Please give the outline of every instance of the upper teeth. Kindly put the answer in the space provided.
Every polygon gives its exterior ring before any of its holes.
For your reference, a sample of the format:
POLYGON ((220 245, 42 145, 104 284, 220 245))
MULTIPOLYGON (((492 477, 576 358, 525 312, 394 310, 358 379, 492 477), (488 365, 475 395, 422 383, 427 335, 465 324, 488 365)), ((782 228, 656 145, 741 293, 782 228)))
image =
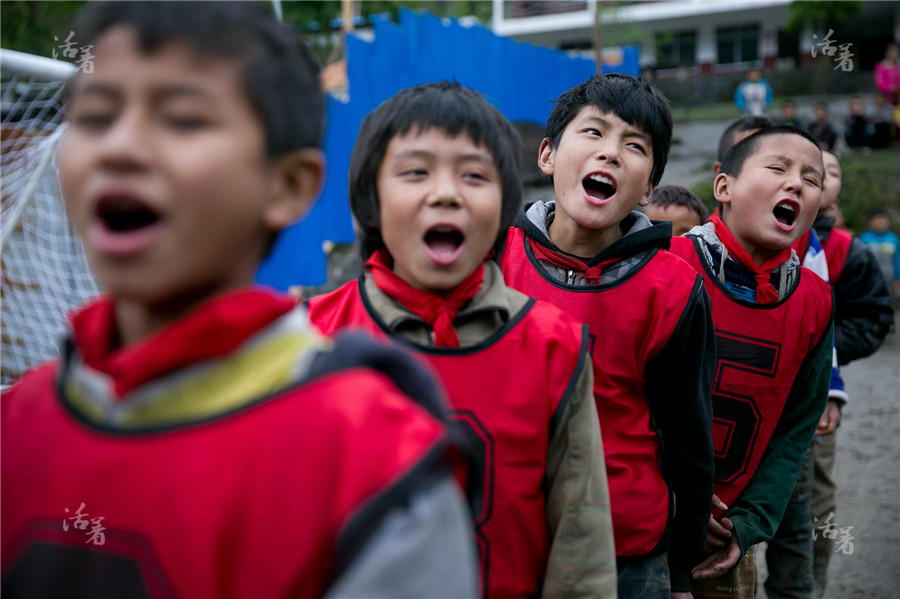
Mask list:
POLYGON ((595 174, 590 176, 589 178, 594 181, 612 186, 614 181, 604 176, 599 174, 595 174))
POLYGON ((796 210, 795 206, 791 204, 779 204, 780 208, 789 210, 790 212, 794 213, 796 210))

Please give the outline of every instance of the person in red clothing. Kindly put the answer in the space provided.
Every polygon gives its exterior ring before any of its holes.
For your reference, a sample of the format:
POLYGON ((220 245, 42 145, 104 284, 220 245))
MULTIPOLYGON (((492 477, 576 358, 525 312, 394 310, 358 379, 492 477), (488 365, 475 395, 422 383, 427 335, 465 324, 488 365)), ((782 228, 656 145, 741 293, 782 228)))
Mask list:
POLYGON ((71 82, 67 118, 58 156, 62 196, 106 295, 74 314, 62 357, 30 372, 4 393, 0 403, 2 479, 2 593, 4 597, 348 597, 474 597, 477 593, 477 559, 465 497, 455 481, 453 449, 439 390, 423 370, 401 353, 358 337, 331 343, 317 334, 291 298, 252 287, 256 267, 279 232, 303 214, 322 186, 324 101, 311 52, 260 3, 175 2, 163 9, 155 2, 103 2, 88 6, 76 27, 80 42, 93 47, 93 72, 79 72, 71 82))
POLYGON ((309 299, 310 320, 328 335, 346 328, 361 328, 393 342, 431 365, 445 385, 455 420, 477 453, 477 469, 469 478, 482 571, 482 588, 485 597, 616 597, 616 571, 601 437, 591 391, 590 340, 584 327, 550 304, 538 302, 506 287, 495 257, 500 256, 508 227, 521 202, 522 188, 517 160, 519 139, 508 120, 476 92, 454 83, 436 82, 400 91, 365 118, 351 156, 349 184, 351 209, 360 227, 360 246, 366 266, 361 277, 330 293, 309 299))
MULTIPOLYGON (((709 530, 709 556, 693 570, 695 597, 753 597, 756 577, 741 578, 743 569, 732 569, 756 543, 772 538, 791 495, 806 452, 828 399, 833 350, 831 294, 827 282, 802 266, 790 246, 811 224, 819 207, 824 177, 822 155, 812 135, 790 126, 764 128, 734 145, 725 155, 714 185, 714 194, 722 209, 707 224, 673 240, 671 251, 689 262, 704 277, 711 297, 717 341, 718 369, 713 394, 713 438, 716 450, 716 504, 709 530)), ((744 559, 751 569, 754 561, 744 559)))
POLYGON ((680 259, 668 253, 672 223, 653 223, 635 207, 649 203, 665 169, 673 128, 667 100, 653 85, 626 75, 612 74, 595 77, 563 94, 553 107, 539 152, 538 167, 553 180, 555 201, 533 203, 518 215, 501 262, 506 280, 511 287, 538 299, 549 301, 590 327, 595 401, 603 434, 617 556, 619 597, 671 598, 690 591, 690 568, 699 561, 705 542, 712 495, 713 460, 710 395, 715 352, 709 302, 701 277, 680 259))

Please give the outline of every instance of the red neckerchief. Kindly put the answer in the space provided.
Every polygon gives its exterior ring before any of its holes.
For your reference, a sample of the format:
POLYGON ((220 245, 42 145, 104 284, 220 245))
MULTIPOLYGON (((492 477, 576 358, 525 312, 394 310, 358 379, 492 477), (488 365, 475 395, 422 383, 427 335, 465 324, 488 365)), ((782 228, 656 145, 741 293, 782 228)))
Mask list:
POLYGON ((788 247, 781 250, 773 257, 767 260, 762 265, 757 265, 753 259, 734 237, 724 222, 718 214, 714 214, 709 219, 714 225, 717 235, 724 245, 730 257, 742 265, 753 273, 757 286, 756 294, 757 304, 774 303, 778 301, 778 294, 770 279, 772 271, 790 258, 792 250, 788 247))
POLYGON ((559 267, 582 273, 585 280, 590 284, 601 284, 600 278, 603 268, 620 260, 618 258, 608 259, 590 267, 584 262, 576 258, 555 252, 537 242, 528 236, 528 241, 535 255, 538 259, 550 262, 559 267))
POLYGON ((414 288, 390 269, 387 251, 380 249, 373 253, 364 265, 371 271, 376 286, 433 328, 436 347, 459 347, 459 341, 453 323, 457 313, 481 289, 484 275, 484 266, 481 262, 462 282, 453 289, 442 295, 414 288))
POLYGON ((296 304, 292 298, 257 289, 244 289, 211 299, 190 314, 151 336, 126 347, 111 348, 116 327, 113 301, 108 297, 101 298, 71 316, 74 341, 88 366, 113 378, 115 395, 120 399, 136 388, 162 375, 193 364, 230 353, 249 337, 271 322, 293 309, 296 304))

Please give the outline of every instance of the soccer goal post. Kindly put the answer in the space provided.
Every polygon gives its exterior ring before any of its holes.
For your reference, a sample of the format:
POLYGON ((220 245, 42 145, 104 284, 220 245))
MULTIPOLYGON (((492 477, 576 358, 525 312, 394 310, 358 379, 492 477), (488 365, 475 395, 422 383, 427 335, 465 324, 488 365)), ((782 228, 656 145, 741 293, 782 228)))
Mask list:
POLYGON ((55 158, 56 149, 62 129, 64 83, 76 67, 68 63, 3 49, 0 53, 0 172, 0 328, 0 383, 7 385, 31 367, 59 355, 61 337, 65 330, 67 315, 71 309, 97 295, 99 291, 87 264, 81 243, 72 230, 60 195, 55 158))

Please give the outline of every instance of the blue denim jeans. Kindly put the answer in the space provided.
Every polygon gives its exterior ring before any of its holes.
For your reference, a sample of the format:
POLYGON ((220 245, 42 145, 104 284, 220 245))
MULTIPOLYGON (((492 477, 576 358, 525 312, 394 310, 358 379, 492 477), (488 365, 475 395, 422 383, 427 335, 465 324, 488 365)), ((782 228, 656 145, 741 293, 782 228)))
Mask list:
POLYGON ((768 542, 766 553, 768 576, 764 584, 767 596, 771 599, 811 599, 813 592, 813 528, 811 508, 813 469, 813 449, 812 444, 806 454, 800 472, 784 515, 773 539, 768 542))
POLYGON ((637 562, 617 563, 618 573, 618 599, 670 599, 671 594, 669 572, 666 553, 662 553, 637 562))

